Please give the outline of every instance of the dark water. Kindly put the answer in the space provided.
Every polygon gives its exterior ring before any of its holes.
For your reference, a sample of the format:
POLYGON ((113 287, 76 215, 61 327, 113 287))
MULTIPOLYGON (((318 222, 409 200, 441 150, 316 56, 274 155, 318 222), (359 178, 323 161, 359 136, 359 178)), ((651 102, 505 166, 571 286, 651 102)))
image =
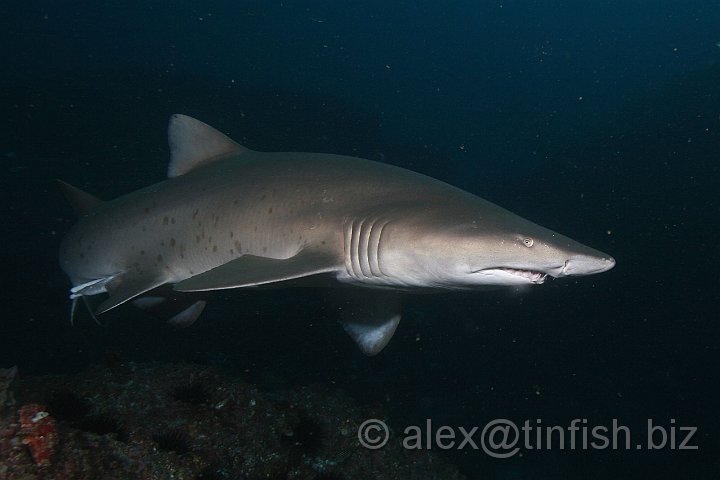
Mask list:
POLYGON ((238 371, 264 386, 326 383, 345 390, 362 402, 388 404, 397 426, 426 422, 469 428, 499 418, 566 426, 575 418, 610 427, 614 418, 644 439, 648 418, 656 424, 698 427, 690 450, 527 451, 503 461, 474 450, 442 452, 470 478, 710 478, 720 475, 718 402, 720 290, 717 249, 720 236, 720 7, 712 2, 560 2, 554 1, 450 2, 29 2, 2 6, 0 154, 3 238, 3 313, 0 328, 0 367, 17 364, 24 375, 79 370, 112 354, 126 361, 193 361, 238 371), (68 322, 67 282, 55 260, 59 240, 75 220, 52 181, 60 177, 107 199, 163 179, 168 155, 165 137, 167 117, 178 112, 194 115, 255 149, 337 152, 390 162, 448 181, 616 257, 617 268, 599 276, 550 282, 520 296, 506 292, 409 297, 401 327, 386 352, 365 359, 323 308, 320 291, 224 292, 215 296, 199 324, 179 333, 129 309, 108 314, 103 328, 84 317, 73 329, 68 322))

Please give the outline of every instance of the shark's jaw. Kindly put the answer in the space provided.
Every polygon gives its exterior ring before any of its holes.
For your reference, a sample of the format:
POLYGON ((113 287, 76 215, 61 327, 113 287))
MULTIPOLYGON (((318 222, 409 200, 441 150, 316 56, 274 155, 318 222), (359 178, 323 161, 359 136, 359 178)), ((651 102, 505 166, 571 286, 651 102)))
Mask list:
POLYGON ((472 272, 473 280, 477 281, 478 284, 501 285, 543 284, 548 274, 544 272, 534 270, 505 267, 496 267, 477 270, 472 272))
POLYGON ((500 268, 501 271, 505 272, 518 277, 528 279, 530 283, 537 284, 543 284, 548 274, 542 272, 531 270, 518 269, 510 268, 500 268))
POLYGON ((555 278, 572 276, 587 275, 603 272, 615 267, 615 260, 611 257, 606 255, 600 256, 573 255, 562 263, 550 262, 546 265, 531 266, 519 265, 511 267, 505 266, 499 266, 473 270, 471 273, 472 283, 496 285, 542 284, 548 276, 555 278))

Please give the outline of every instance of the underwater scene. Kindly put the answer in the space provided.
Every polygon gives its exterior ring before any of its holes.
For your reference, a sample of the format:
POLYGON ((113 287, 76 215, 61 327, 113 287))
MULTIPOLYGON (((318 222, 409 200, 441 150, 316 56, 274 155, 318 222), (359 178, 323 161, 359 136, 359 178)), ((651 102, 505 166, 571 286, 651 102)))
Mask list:
POLYGON ((697 0, 680 2, 511 0, 507 1, 193 1, 55 2, 33 0, 0 4, 3 74, 0 78, 0 167, 4 312, 0 321, 0 479, 485 480, 720 478, 720 254, 720 3, 697 0))

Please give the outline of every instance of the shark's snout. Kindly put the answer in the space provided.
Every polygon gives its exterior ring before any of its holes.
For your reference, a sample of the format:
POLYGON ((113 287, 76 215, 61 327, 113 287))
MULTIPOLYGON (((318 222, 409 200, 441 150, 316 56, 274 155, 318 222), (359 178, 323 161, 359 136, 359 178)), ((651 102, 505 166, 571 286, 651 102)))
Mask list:
POLYGON ((573 276, 597 274, 609 270, 615 266, 615 259, 608 255, 599 256, 575 255, 567 259, 561 271, 561 276, 573 276))

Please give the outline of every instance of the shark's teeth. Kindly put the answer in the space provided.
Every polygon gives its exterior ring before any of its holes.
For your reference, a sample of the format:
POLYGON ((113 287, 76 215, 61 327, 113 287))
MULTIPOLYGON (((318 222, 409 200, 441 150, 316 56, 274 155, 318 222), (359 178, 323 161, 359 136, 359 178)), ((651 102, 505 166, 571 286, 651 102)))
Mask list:
POLYGON ((540 272, 535 271, 518 269, 508 268, 502 268, 500 269, 517 276, 523 277, 529 279, 533 283, 539 284, 544 282, 547 274, 540 272))

